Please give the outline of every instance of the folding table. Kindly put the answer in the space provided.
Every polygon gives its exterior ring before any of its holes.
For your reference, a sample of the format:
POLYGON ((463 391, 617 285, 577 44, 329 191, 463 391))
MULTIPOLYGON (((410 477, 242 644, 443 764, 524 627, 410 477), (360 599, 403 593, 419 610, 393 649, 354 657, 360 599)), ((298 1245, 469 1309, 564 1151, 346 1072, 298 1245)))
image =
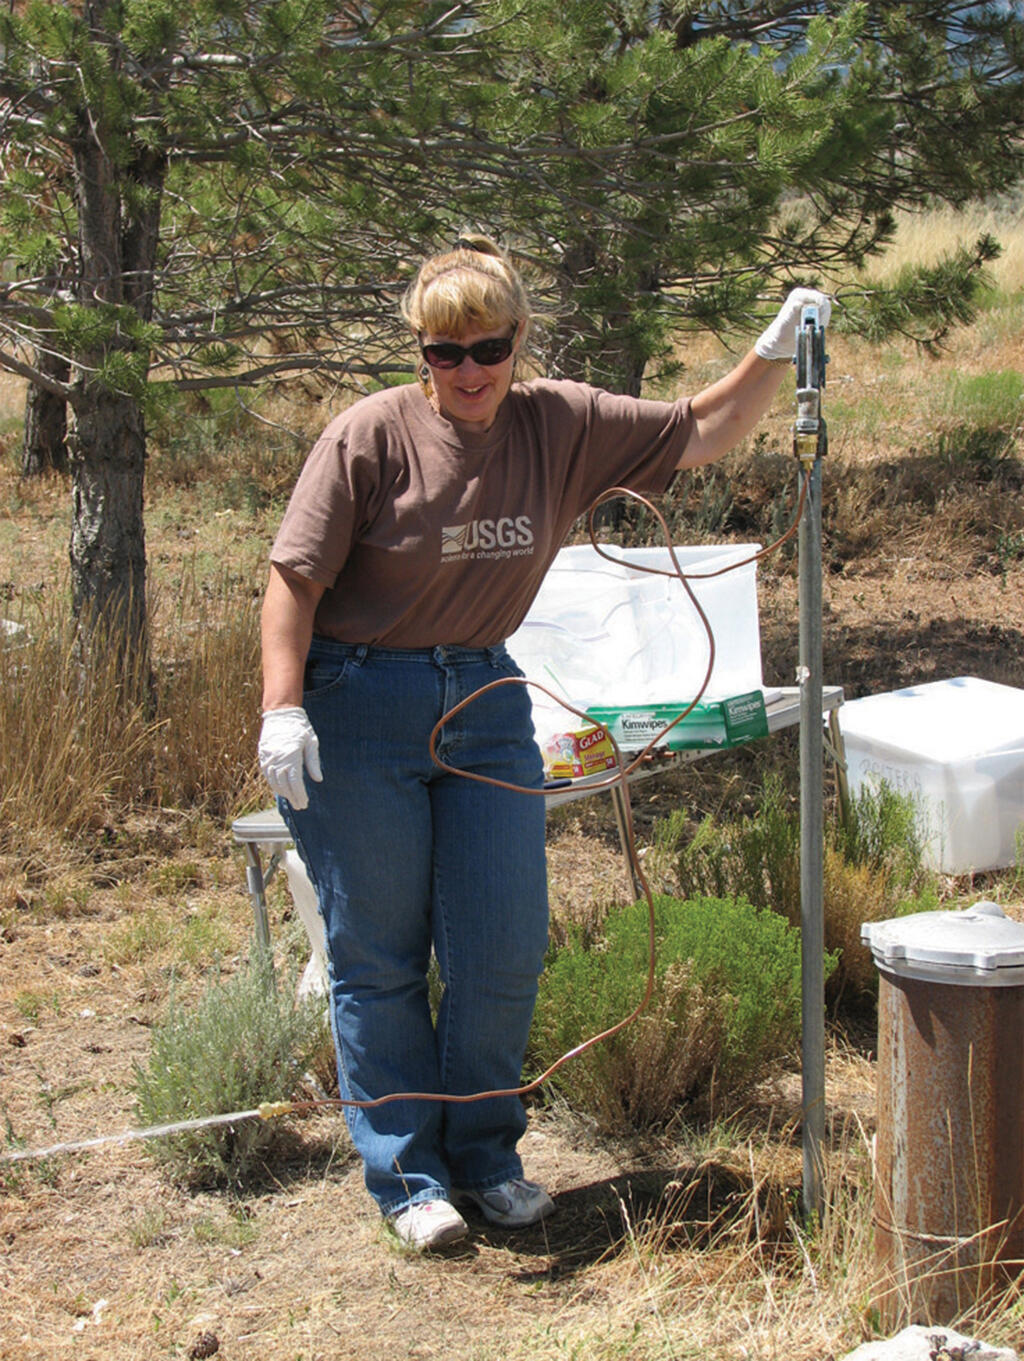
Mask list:
MULTIPOLYGON (((281 862, 282 855, 291 845, 291 835, 275 807, 238 817, 232 824, 233 838, 242 845, 245 858, 247 887, 252 902, 256 941, 269 948, 270 937, 265 888, 281 862), (265 867, 263 855, 270 856, 265 867)), ((545 807, 552 808, 606 791, 611 797, 624 852, 627 845, 624 795, 620 781, 606 782, 617 772, 610 770, 567 781, 556 781, 545 793, 545 807)), ((678 751, 657 750, 627 778, 630 784, 664 773, 679 765, 717 754, 717 748, 695 748, 678 751)), ((845 766, 838 712, 843 700, 842 687, 826 685, 823 689, 823 708, 828 717, 828 747, 837 767, 841 798, 845 798, 845 766)), ((800 724, 800 695, 797 686, 771 692, 765 706, 769 735, 800 724)))

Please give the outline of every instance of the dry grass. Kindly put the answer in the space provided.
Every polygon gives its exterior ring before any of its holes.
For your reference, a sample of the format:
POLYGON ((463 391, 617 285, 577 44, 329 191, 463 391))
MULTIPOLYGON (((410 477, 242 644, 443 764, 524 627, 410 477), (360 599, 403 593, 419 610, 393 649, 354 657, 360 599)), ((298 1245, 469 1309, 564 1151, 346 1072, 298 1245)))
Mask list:
POLYGON ((634 900, 631 877, 616 836, 595 835, 593 828, 588 835, 578 815, 568 808, 564 814, 553 818, 549 841, 548 858, 553 945, 562 946, 571 930, 578 930, 589 937, 599 929, 610 909, 634 900))
MULTIPOLYGON (((869 1183, 874 1081, 869 1039, 827 1054, 828 1210, 812 1233, 800 1217, 799 1076, 789 1074, 699 1135, 609 1143, 564 1108, 534 1108, 523 1148, 528 1170, 556 1192, 560 1211, 546 1226, 514 1238, 475 1224, 470 1245, 441 1260, 412 1259, 387 1248, 339 1119, 331 1112, 295 1122, 293 1148, 244 1199, 185 1191, 169 1182, 137 1143, 0 1174, 0 1361, 64 1357, 142 1361, 189 1355, 208 1332, 232 1361, 413 1356, 519 1361, 815 1360, 842 1355, 874 1331, 869 1183)), ((197 996, 214 964, 229 972, 247 953, 252 922, 240 857, 196 763, 199 746, 236 772, 237 805, 252 799, 251 611, 262 587, 263 560, 297 456, 288 443, 258 457, 234 447, 225 481, 212 458, 155 460, 146 510, 158 660, 181 682, 174 723, 203 736, 178 748, 158 805, 119 806, 115 792, 138 773, 128 765, 89 796, 105 838, 71 842, 54 830, 69 817, 12 819, 0 857, 0 1128, 5 1142, 40 1146, 131 1126, 131 1064, 146 1060, 151 1025, 163 1016, 172 977, 181 997, 197 996), (219 636, 224 644, 216 695, 198 692, 194 681, 219 636)), ((933 360, 902 343, 877 350, 837 336, 830 342, 825 608, 826 677, 854 694, 947 675, 973 674, 1024 686, 1024 567, 1012 537, 1023 529, 1020 434, 1004 470, 944 456, 939 437, 956 429, 961 380, 1024 368, 1021 218, 1003 212, 994 226, 1006 249, 992 270, 997 292, 977 320, 933 360)), ((58 614, 65 592, 67 485, 58 479, 21 483, 12 460, 23 389, 0 375, 0 615, 29 621, 58 614)), ((552 896, 558 921, 592 928, 628 892, 606 800, 590 800, 551 821, 552 896)), ((749 807, 766 765, 793 759, 783 740, 640 785, 636 821, 647 838, 654 818, 682 803, 696 816, 749 807)), ((785 500, 792 404, 782 395, 755 444, 725 465, 734 516, 716 536, 747 540, 785 500)), ((762 647, 767 682, 791 684, 797 649, 793 560, 765 564, 760 576, 762 647)), ((17 807, 60 806, 75 755, 57 693, 41 692, 30 729, 50 741, 48 784, 18 786, 17 807)), ((984 218, 902 222, 890 266, 976 234, 984 218)), ((1020 877, 994 875, 945 883, 950 904, 991 896, 1022 915, 1020 877)), ((968 1326, 992 1343, 1020 1345, 1022 1307, 1013 1298, 968 1326)), ((704 341, 687 352, 689 388, 722 371, 730 356, 704 341)), ((290 904, 279 878, 269 886, 276 946, 290 949, 290 904)), ((297 429, 320 423, 320 414, 296 395, 297 413, 277 398, 271 417, 297 429)), ((96 780, 95 762, 75 778, 96 780)))
MULTIPOLYGON (((473 1243, 442 1260, 424 1261, 388 1250, 361 1189, 359 1172, 333 1118, 300 1122, 294 1158, 278 1160, 265 1189, 240 1200, 182 1190, 166 1182, 136 1145, 26 1171, 0 1195, 0 1229, 9 1247, 3 1265, 7 1309, 0 1321, 0 1358, 35 1355, 132 1358, 183 1355, 206 1330, 218 1336, 223 1355, 241 1357, 428 1357, 442 1350, 466 1358, 586 1358, 822 1357, 842 1338, 853 1344, 865 1326, 871 1251, 866 1238, 865 1144, 853 1121, 839 1137, 830 1172, 829 1213, 812 1235, 798 1227, 799 1156, 784 1097, 775 1096, 777 1113, 763 1115, 758 1135, 726 1130, 700 1144, 650 1147, 640 1155, 598 1146, 568 1117, 535 1115, 525 1142, 527 1164, 559 1194, 559 1214, 541 1229, 513 1237, 475 1226, 473 1243)), ((54 1093, 54 1105, 63 1124, 71 1096, 54 1093)), ((115 1079, 125 1057, 110 1054, 103 1067, 115 1079)), ((100 1018, 80 1027, 95 1044, 100 1018)), ((134 1053, 144 1052, 145 1035, 137 1026, 134 1053)), ((85 1116, 98 1122, 101 1108, 89 1101, 85 1116)))
MULTIPOLYGON (((633 1355, 628 1339, 644 1339, 644 1355, 694 1359, 710 1355, 732 1358, 806 1358, 827 1356, 834 1345, 836 1324, 864 1316, 872 1272, 865 1150, 861 1139, 851 1135, 831 1164, 827 1214, 814 1234, 805 1234, 794 1217, 795 1168, 778 1156, 778 1143, 768 1150, 751 1142, 730 1149, 727 1161, 708 1160, 669 1183, 655 1214, 639 1214, 623 1198, 621 1205, 627 1248, 602 1265, 594 1279, 611 1305, 595 1329, 591 1318, 575 1333, 581 1357, 633 1355)), ((542 1357, 575 1353, 538 1351, 542 1357)))
POLYGON ((876 268, 871 269, 872 276, 886 280, 892 278, 907 264, 930 265, 962 246, 971 246, 981 235, 992 235, 1001 245, 1001 255, 988 269, 994 288, 1003 294, 1011 296, 1020 291, 1024 273, 1024 196, 989 205, 973 205, 957 213, 941 208, 899 215, 894 242, 876 268))

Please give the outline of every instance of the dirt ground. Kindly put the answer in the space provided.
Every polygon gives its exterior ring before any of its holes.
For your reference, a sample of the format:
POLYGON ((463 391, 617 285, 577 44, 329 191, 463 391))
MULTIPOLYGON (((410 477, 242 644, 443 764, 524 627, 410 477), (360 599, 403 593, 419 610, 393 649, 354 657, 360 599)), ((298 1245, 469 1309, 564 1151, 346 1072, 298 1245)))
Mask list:
MULTIPOLYGON (((394 1247, 363 1188, 360 1168, 334 1111, 293 1122, 293 1151, 266 1169, 265 1185, 241 1199, 175 1187, 138 1142, 115 1143, 87 1152, 0 1168, 0 1359, 14 1361, 71 1356, 87 1361, 200 1356, 214 1343, 224 1358, 364 1358, 532 1355, 531 1340, 598 1327, 615 1331, 622 1306, 620 1264, 632 1252, 630 1232, 656 1214, 669 1188, 694 1179, 707 1206, 746 1195, 752 1179, 738 1154, 673 1142, 615 1145, 566 1112, 534 1110, 522 1148, 528 1174, 546 1183, 558 1201, 557 1213, 543 1225, 518 1233, 500 1232, 474 1218, 471 1237, 439 1257, 419 1258, 394 1247)), ((133 1062, 145 1063, 150 1025, 163 1012, 162 994, 143 966, 113 967, 102 962, 107 910, 98 903, 89 919, 10 933, 0 956, 5 984, 0 1010, 0 1072, 5 1120, 31 1148, 123 1131, 134 1124, 128 1096, 133 1062), (29 1022, 13 1005, 14 983, 40 996, 38 1014, 29 1022)), ((871 1124, 873 1101, 869 1060, 847 1054, 841 1066, 830 1065, 830 1120, 855 1117, 871 1124)), ((794 1130, 800 1087, 795 1075, 766 1090, 756 1123, 794 1130)), ((792 1132, 780 1148, 772 1178, 781 1196, 796 1197, 800 1183, 800 1144, 792 1132)), ((578 864, 580 832, 570 830, 564 858, 578 864)), ((598 853, 594 874, 613 876, 612 858, 598 853)), ((227 884, 219 891, 247 911, 240 889, 227 884)))

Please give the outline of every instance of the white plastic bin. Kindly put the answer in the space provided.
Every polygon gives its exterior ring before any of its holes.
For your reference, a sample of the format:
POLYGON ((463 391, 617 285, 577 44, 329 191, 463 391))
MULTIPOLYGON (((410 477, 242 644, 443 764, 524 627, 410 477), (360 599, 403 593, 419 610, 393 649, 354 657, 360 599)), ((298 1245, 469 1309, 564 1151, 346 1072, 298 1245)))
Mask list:
POLYGON ((282 861, 292 898, 306 931, 312 950, 311 955, 298 986, 299 997, 326 995, 329 989, 329 968, 327 960, 324 923, 320 914, 316 892, 306 872, 305 867, 297 851, 289 848, 283 852, 282 861))
MULTIPOLYGON (((706 675, 709 657, 708 633, 681 582, 608 561, 589 544, 566 547, 558 553, 524 622, 508 642, 509 651, 528 676, 583 710, 589 707, 663 703, 684 705, 694 698, 706 675)), ((757 544, 677 547, 676 558, 685 573, 706 573, 743 562, 723 575, 689 582, 708 619, 715 637, 715 662, 705 699, 716 701, 763 687, 755 563, 749 560, 760 550, 757 544)), ((579 724, 566 710, 531 686, 534 721, 539 741, 579 724)), ((642 566, 673 570, 670 555, 666 548, 623 549, 615 545, 601 545, 606 552, 642 566)))
POLYGON ((842 725, 851 794, 883 781, 916 801, 927 865, 940 872, 959 873, 1004 867, 1015 863, 1017 830, 1024 821, 1024 691, 973 677, 958 677, 859 699, 843 704, 842 725))

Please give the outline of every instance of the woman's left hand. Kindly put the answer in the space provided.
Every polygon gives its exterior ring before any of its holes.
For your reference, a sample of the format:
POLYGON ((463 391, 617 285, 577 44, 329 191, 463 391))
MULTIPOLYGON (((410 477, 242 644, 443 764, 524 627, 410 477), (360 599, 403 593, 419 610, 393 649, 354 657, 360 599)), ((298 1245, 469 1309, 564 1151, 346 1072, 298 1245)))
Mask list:
POLYGON ((801 288, 791 291, 775 319, 755 342, 754 349, 762 359, 791 361, 796 355, 798 331, 801 323, 803 309, 808 306, 816 306, 819 311, 819 322, 822 327, 827 326, 831 315, 831 299, 824 293, 814 289, 801 288))

